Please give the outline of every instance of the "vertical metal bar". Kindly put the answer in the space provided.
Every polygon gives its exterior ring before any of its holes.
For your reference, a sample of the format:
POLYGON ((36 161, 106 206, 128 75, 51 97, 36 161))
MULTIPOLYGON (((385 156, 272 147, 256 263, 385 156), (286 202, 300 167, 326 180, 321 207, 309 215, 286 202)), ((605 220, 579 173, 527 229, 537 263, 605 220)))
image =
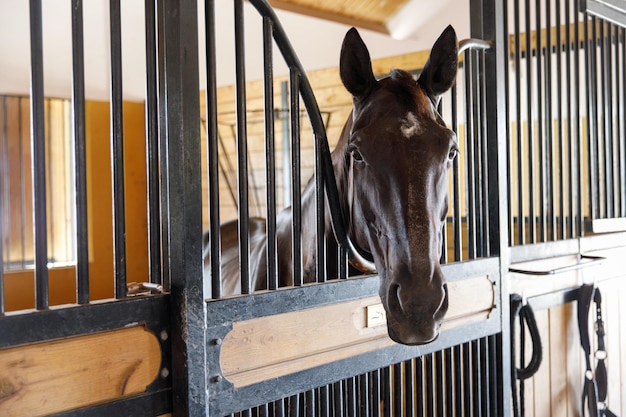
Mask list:
POLYGON ((368 379, 366 374, 360 375, 356 378, 358 382, 358 392, 357 399, 358 397, 357 415, 360 417, 370 417, 369 408, 369 396, 370 388, 368 379))
MULTIPOLYGON (((519 0, 515 0, 513 5, 514 11, 515 66, 516 70, 515 79, 516 119, 516 136, 515 140, 517 145, 517 209, 518 213, 517 226, 517 245, 524 245, 526 240, 526 232, 525 230, 526 224, 524 212, 525 212, 524 196, 525 182, 526 181, 524 159, 524 141, 523 132, 521 79, 522 75, 521 57, 522 53, 521 48, 520 15, 520 7, 519 0)), ((526 59, 529 60, 528 52, 526 50, 526 59)), ((528 121, 528 126, 530 126, 530 121, 528 121)))
MULTIPOLYGON (((47 195, 55 195, 56 190, 51 180, 52 170, 51 163, 45 165, 46 175, 45 174, 46 180, 45 186, 47 195)), ((44 160, 48 161, 52 161, 51 151, 50 128, 44 129, 45 152, 44 160)), ((44 98, 44 117, 45 121, 44 126, 51 126, 50 100, 44 98)), ((49 261, 54 261, 54 256, 56 252, 55 243, 55 239, 50 239, 48 247, 49 257, 49 261)), ((56 236, 57 232, 55 230, 55 222, 48 222, 48 233, 52 236, 56 236)), ((48 204, 48 214, 50 219, 55 219, 54 204, 48 204)))
POLYGON ((471 76, 473 72, 472 58, 472 53, 469 49, 465 55, 465 84, 466 116, 466 152, 467 188, 467 217, 468 239, 468 259, 476 259, 476 229, 475 192, 474 188, 476 171, 474 165, 474 123, 475 125, 473 106, 474 108, 473 95, 473 80, 471 76))
POLYGON ((48 294, 47 244, 46 191, 46 163, 45 159, 46 149, 45 142, 43 60, 42 9, 41 0, 30 0, 30 7, 31 89, 30 96, 31 149, 33 186, 33 204, 34 208, 33 215, 35 255, 35 297, 37 309, 47 309, 49 305, 48 294))
POLYGON ((378 369, 369 373, 368 375, 370 379, 370 399, 371 415, 374 417, 380 417, 380 405, 382 400, 381 391, 381 380, 382 370, 378 369))
MULTIPOLYGON (((545 167, 545 185, 546 189, 545 193, 546 197, 545 203, 546 233, 546 240, 551 241, 556 240, 556 198, 554 188, 554 134, 552 104, 553 87, 552 86, 552 74, 553 70, 552 57, 553 53, 552 36, 551 1, 546 1, 545 8, 546 45, 543 49, 545 56, 545 62, 544 66, 545 76, 545 126, 546 130, 545 139, 545 158, 546 162, 545 167)), ((558 55, 558 47, 555 50, 558 55)))
POLYGON ((591 17, 591 19, 586 21, 585 28, 585 41, 587 45, 587 83, 588 91, 587 100, 589 109, 588 114, 588 178, 590 215, 592 219, 598 218, 600 214, 599 197, 599 188, 597 183, 598 167, 598 131, 597 80, 596 76, 597 36, 596 25, 597 21, 595 17, 591 17), (589 22, 591 22, 591 39, 589 36, 589 22))
POLYGON ((290 124, 288 118, 289 96, 288 83, 287 81, 281 81, 281 96, 282 102, 281 113, 283 137, 283 164, 283 207, 291 206, 291 178, 289 173, 290 159, 290 124))
POLYGON ((528 172, 528 204, 529 230, 528 243, 535 243, 537 240, 537 226, 535 212, 535 171, 534 166, 535 154, 534 131, 533 104, 532 65, 532 56, 531 19, 530 0, 525 0, 525 30, 526 34, 525 39, 526 73, 527 83, 526 87, 527 121, 528 125, 527 130, 528 156, 527 162, 529 167, 528 172))
MULTIPOLYGON (((167 122, 167 105, 158 105, 159 119, 159 124, 162 128, 159 131, 159 164, 160 168, 159 172, 160 196, 160 221, 161 237, 160 241, 161 251, 161 262, 162 280, 164 288, 171 289, 170 262, 169 256, 170 250, 170 229, 169 222, 170 216, 168 180, 167 159, 167 139, 168 135, 167 122)), ((167 52, 165 49, 167 42, 166 22, 169 18, 166 15, 165 4, 163 0, 156 0, 157 26, 157 65, 159 69, 157 76, 158 78, 158 103, 167 103, 167 90, 165 69, 167 62, 167 52)))
POLYGON ((611 106, 609 95, 607 93, 610 86, 610 72, 611 64, 610 49, 607 39, 610 35, 610 29, 607 30, 607 23, 601 20, 600 29, 600 57, 599 61, 600 73, 600 87, 597 94, 602 96, 601 103, 603 107, 598 107, 602 122, 599 127, 602 130, 598 137, 598 150, 599 178, 604 179, 599 181, 600 195, 600 217, 611 217, 611 201, 612 177, 610 155, 610 144, 611 128, 610 123, 612 116, 610 112, 611 106), (600 170, 604 172, 600 175, 600 170))
POLYGON ((248 190, 248 167, 247 158, 248 154, 247 143, 246 97, 245 62, 244 39, 244 19, 243 0, 235 0, 235 47, 236 69, 236 92, 237 136, 238 174, 238 196, 239 200, 238 215, 239 247, 240 265, 241 287, 242 294, 250 294, 249 239, 249 213, 248 190))
POLYGON ((300 75, 296 69, 290 69, 290 109, 291 131, 291 188, 292 210, 292 245, 293 267, 293 279, 294 285, 298 286, 302 285, 302 244, 301 240, 302 224, 301 196, 300 147, 300 112, 299 93, 300 75))
POLYGON ((89 270, 87 204, 87 179, 86 156, 85 112, 84 73, 84 50, 83 27, 83 0, 72 0, 72 55, 73 63, 72 80, 73 84, 72 93, 72 115, 75 168, 75 198, 76 222, 76 257, 76 271, 77 303, 82 304, 89 303, 89 270))
MULTIPOLYGON (((559 207, 557 219, 558 219, 556 239, 563 240, 567 237, 567 223, 565 206, 566 202, 565 197, 572 193, 565 189, 565 177, 571 177, 565 163, 566 159, 566 146, 563 128, 563 91, 562 86, 564 80, 562 76, 564 69, 562 63, 563 48, 561 30, 557 30, 555 39, 556 67, 557 80, 556 85, 557 125, 557 149, 556 158, 558 158, 558 170, 554 175, 558 184, 556 194, 558 197, 559 207)), ((555 23, 556 27, 561 28, 561 0, 555 0, 555 23)), ((569 33, 569 26, 565 26, 565 30, 569 33)), ((565 79, 569 76, 566 70, 565 79)), ((565 105, 569 106, 571 104, 567 101, 565 105)))
POLYGON ((429 354, 419 359, 419 364, 418 368, 421 372, 418 373, 418 378, 416 378, 421 384, 421 392, 425 392, 425 400, 420 404, 418 417, 419 416, 435 417, 435 408, 437 392, 436 393, 435 376, 433 370, 433 354, 429 354))
POLYGON ((202 214, 200 128, 198 41, 198 27, 197 0, 182 0, 177 2, 159 1, 158 9, 163 24, 164 58, 162 71, 164 82, 163 122, 167 160, 163 166, 167 197, 167 217, 169 224, 167 248, 168 268, 167 274, 171 281, 171 291, 170 300, 173 312, 171 331, 172 365, 170 370, 173 392, 173 407, 177 414, 195 417, 206 416, 207 402, 207 393, 206 345, 205 334, 206 322, 202 280, 202 214))
POLYGON ((318 398, 319 406, 319 415, 322 417, 330 417, 329 385, 324 386, 319 388, 318 398))
POLYGON ((155 283, 162 283, 161 270, 161 255, 159 216, 159 153, 157 83, 157 41, 155 4, 154 0, 145 0, 146 69, 146 101, 145 105, 146 131, 146 168, 147 188, 148 254, 149 281, 155 283))
POLYGON ((541 19, 541 0, 536 0, 535 7, 535 25, 536 40, 535 49, 536 78, 537 134, 537 145, 538 155, 534 163, 538 165, 539 171, 538 205, 539 209, 538 217, 539 235, 539 242, 546 242, 546 209, 545 211, 547 197, 546 192, 547 185, 546 172, 546 157, 545 153, 546 147, 546 139, 544 135, 545 112, 543 99, 545 92, 542 80, 542 67, 543 43, 541 19))
POLYGON ((115 284, 115 298, 122 298, 127 295, 126 274, 125 210, 124 169, 123 113, 122 81, 121 30, 121 15, 120 0, 110 0, 110 27, 111 57, 111 91, 110 98, 111 118, 110 123, 111 145, 112 183, 113 215, 113 241, 115 284))
POLYGON ((433 366, 435 378, 434 385, 435 383, 435 391, 437 394, 435 409, 435 416, 443 416, 448 392, 444 383, 446 378, 446 374, 444 374, 444 351, 438 351, 433 354, 434 358, 433 362, 434 362, 433 366))
MULTIPOLYGON (((443 409, 445 410, 448 416, 454 416, 454 412, 455 406, 454 402, 455 398, 454 385, 454 381, 455 377, 454 372, 454 356, 452 348, 448 348, 444 350, 440 365, 443 369, 443 388, 445 395, 445 400, 441 401, 443 409)), ((442 413, 438 415, 443 415, 443 410, 442 413)))
POLYGON ((464 408, 464 398, 463 394, 464 390, 463 383, 463 377, 464 371, 462 355, 462 345, 458 345, 453 348, 454 362, 454 412, 455 416, 462 416, 464 408))
POLYGON ((615 119, 614 152, 615 170, 615 186, 614 190, 615 200, 615 217, 624 217, 624 195, 623 188, 624 184, 622 175, 624 162, 622 153, 623 147, 622 141, 624 140, 623 131, 624 133, 624 122, 623 118, 624 104, 623 86, 624 82, 623 78, 625 74, 623 64, 623 44, 624 28, 616 26, 615 31, 615 92, 615 111, 614 115, 615 119))
POLYGON ((393 411, 392 415, 397 416, 403 416, 405 412, 403 397, 404 388, 403 381, 403 367, 402 363, 398 363, 393 365, 393 406, 393 411))
POLYGON ((267 250, 267 288, 272 289, 278 288, 277 254, 276 241, 276 180, 274 114, 273 64, 272 48, 273 44, 272 39, 273 21, 269 18, 264 16, 263 20, 264 92, 264 117, 265 131, 266 167, 266 222, 267 234, 266 238, 267 250))
POLYGON ((345 406, 344 403, 343 382, 338 382, 333 384, 333 404, 335 417, 344 417, 344 410, 345 406))
POLYGON ((404 410, 407 417, 411 417, 415 416, 416 406, 416 383, 417 381, 421 382, 421 376, 422 366, 421 357, 416 359, 404 361, 403 365, 404 377, 404 382, 402 386, 402 390, 404 394, 405 400, 404 410), (414 362, 419 361, 417 365, 414 362), (417 375, 419 372, 419 378, 417 375))
POLYGON ((394 387, 392 375, 392 368, 393 367, 389 366, 382 369, 382 385, 383 393, 382 397, 383 417, 393 417, 393 399, 395 398, 394 393, 394 387))
POLYGON ((316 416, 317 411, 316 410, 316 397, 315 392, 314 390, 310 390, 305 393, 306 413, 306 415, 311 417, 316 416))
MULTIPOLYGON (((211 296, 214 300, 222 297, 221 284, 221 248, 220 219, 219 169, 221 165, 219 159, 219 144, 223 144, 219 135, 217 117, 218 110, 217 105, 216 59, 215 6, 215 0, 206 0, 205 7, 206 77, 207 81, 206 100, 206 124, 208 176, 209 196, 209 238, 210 244, 209 249, 211 281, 211 296)), ((236 200, 229 184, 233 201, 236 200)), ((228 179, 225 173, 223 178, 228 179)))
POLYGON ((316 282, 326 282, 327 278, 326 273, 326 260, 327 256, 326 251, 325 222, 325 193, 324 186, 323 163, 322 157, 323 155, 323 143, 320 136, 316 134, 315 139, 315 186, 316 196, 315 200, 316 208, 316 282))
POLYGON ((565 56, 566 60, 565 65, 566 78, 565 82, 566 88, 566 105, 567 132, 565 140, 568 145, 568 149, 567 172, 569 173, 567 186, 568 192, 568 209, 567 234, 563 235, 572 238, 578 237, 575 218, 578 214, 575 207, 575 203, 578 197, 576 187, 576 169, 577 169, 575 157, 578 150, 576 137, 573 132, 578 121, 573 120, 573 106, 579 107, 579 102, 573 102, 573 96, 572 91, 579 88, 572 86, 572 71, 577 71, 577 68, 572 68, 572 56, 574 53, 578 54, 579 48, 579 44, 573 49, 572 44, 571 17, 570 5, 570 1, 565 1, 565 15, 564 24, 566 29, 565 34, 565 56))
MULTIPOLYGON (((560 51, 558 42, 553 48, 552 23, 552 2, 548 1, 545 7, 546 19, 546 46, 545 51, 546 57, 545 61, 546 75, 546 99, 547 157, 548 161, 547 168, 547 192, 548 198, 546 202, 547 210, 547 235, 548 240, 556 240, 558 231, 557 214, 557 195, 555 191, 556 184, 555 171, 555 159, 560 158, 561 154, 556 155, 555 150, 555 138, 558 146, 560 137, 558 128, 555 136, 554 128, 553 97, 555 93, 555 89, 552 84, 552 76, 554 71, 553 54, 557 55, 557 71, 560 71, 559 61, 560 51)), ((556 83, 557 84, 556 93, 559 92, 558 85, 560 82, 560 72, 556 72, 557 76, 556 83)), ((557 113, 558 117, 558 106, 560 103, 560 96, 556 95, 557 113)), ((559 30, 556 31, 557 37, 560 35, 560 26, 557 26, 559 30)), ((560 125, 560 117, 556 120, 560 125)), ((562 197, 562 193, 559 193, 559 197, 562 197)))
MULTIPOLYGON (((583 164, 582 152, 583 148, 582 119, 580 116, 580 102, 581 98, 580 91, 580 75, 581 69, 579 49, 581 44, 580 34, 580 30, 577 17, 579 8, 578 0, 575 0, 575 4, 573 8, 573 14, 576 19, 574 26, 574 41, 576 46, 574 49, 574 97, 573 101, 575 104, 573 118, 575 122, 574 138, 577 138, 576 143, 577 150, 575 158, 575 166, 577 167, 576 178, 576 211, 577 215, 576 228, 576 236, 583 236, 584 226, 583 199, 582 185, 583 183, 583 173, 581 168, 583 164)), ((586 57, 587 51, 587 45, 585 41, 582 46, 586 57)), ((583 14, 585 28, 587 24, 587 15, 583 14)))
POLYGON ((356 386, 356 377, 351 377, 346 379, 347 389, 347 415, 350 417, 357 417, 358 415, 357 397, 356 386))
MULTIPOLYGON (((462 223, 460 182, 461 181, 459 157, 456 157, 453 162, 452 172, 453 190, 452 194, 453 216, 454 262, 460 262, 462 259, 462 250, 463 246, 462 235, 462 223)), ((459 128, 459 117, 457 93, 458 88, 455 84, 451 91, 451 127, 454 132, 458 134, 459 128)))
POLYGON ((609 218, 615 217, 614 202, 615 202, 614 175, 613 167, 614 161, 613 145, 614 141, 613 110, 613 100, 616 95, 613 80, 613 58, 612 54, 613 36, 613 23, 607 22, 601 26, 606 28, 606 32, 602 38, 605 51, 603 62, 605 67, 604 74, 604 86, 603 90, 604 102, 603 110, 605 127, 603 136, 605 148, 604 152, 605 174, 605 180, 604 184, 605 190, 606 208, 605 215, 609 218))
POLYGON ((620 217, 626 217, 626 120, 626 83, 623 78, 626 76, 626 29, 620 29, 621 57, 621 70, 618 77, 621 84, 620 93, 620 112, 618 113, 620 122, 619 133, 619 152, 620 192, 618 193, 621 197, 620 217))
MULTIPOLYGON (((18 131, 19 141, 19 163, 20 183, 19 187, 20 199, 20 213, 26 213, 26 197, 25 174, 25 158, 24 141, 25 135, 23 127, 23 121, 24 117, 23 112, 23 97, 18 97, 18 119, 19 127, 18 131)), ((26 269, 26 222, 25 215, 20 215, 20 247, 21 251, 20 262, 22 269, 26 269)), ((32 150, 31 152, 31 159, 32 157, 32 150)), ((32 163, 31 165, 31 172, 32 170, 32 163)), ((30 136, 28 138, 30 141, 30 136)))
POLYGON ((482 81, 486 72, 484 51, 477 51, 478 69, 476 76, 480 100, 479 114, 480 126, 480 149, 481 185, 481 203, 482 241, 482 257, 486 257, 491 255, 491 246, 498 247, 492 239, 496 236, 499 241, 499 235, 490 233, 490 229, 495 227, 497 228, 498 222, 490 216, 489 199, 490 166, 488 156, 487 131, 486 96, 486 84, 482 81))

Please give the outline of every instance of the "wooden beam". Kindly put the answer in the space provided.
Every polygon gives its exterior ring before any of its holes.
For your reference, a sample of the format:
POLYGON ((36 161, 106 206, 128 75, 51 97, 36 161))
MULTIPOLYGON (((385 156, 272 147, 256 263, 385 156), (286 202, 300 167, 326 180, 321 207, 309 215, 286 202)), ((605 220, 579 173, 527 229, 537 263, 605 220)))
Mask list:
POLYGON ((159 374, 161 362, 161 352, 159 343, 153 334, 145 330, 143 326, 124 329, 0 350, 0 416, 38 416, 51 414, 108 401, 141 393, 159 374))
MULTIPOLYGON (((258 318, 234 323, 233 329, 224 339, 221 349, 220 362, 224 376, 237 387, 244 386, 344 359, 390 346, 395 343, 387 336, 386 319, 373 323, 367 320, 368 308, 378 308, 381 299, 374 297, 293 312, 258 318)), ((478 277, 448 283, 450 307, 442 327, 443 331, 487 319, 494 305, 494 287, 488 276, 478 277), (472 297, 464 296, 472 293, 472 297)))

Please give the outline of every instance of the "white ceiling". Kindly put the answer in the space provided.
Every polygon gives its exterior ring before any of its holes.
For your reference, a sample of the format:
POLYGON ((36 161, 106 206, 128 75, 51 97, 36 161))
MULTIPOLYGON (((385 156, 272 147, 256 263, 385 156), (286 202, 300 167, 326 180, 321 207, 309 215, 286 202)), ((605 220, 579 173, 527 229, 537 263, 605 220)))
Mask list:
MULTIPOLYGON (((454 0, 414 0, 394 19, 392 33, 397 39, 375 32, 360 30, 373 59, 428 49, 448 23, 454 26, 460 39, 469 36, 469 2, 454 0)), ((28 94, 30 81, 29 64, 29 13, 27 1, 0 0, 0 94, 28 94)), ((45 95, 52 97, 71 97, 71 17, 69 0, 43 0, 45 95)), ((277 14, 306 71, 338 65, 340 46, 347 26, 278 10, 277 14)), ((85 70, 87 99, 107 100, 109 96, 109 52, 108 0, 86 0, 84 4, 85 70)), ((145 49, 143 0, 123 0, 122 4, 123 86, 125 99, 143 100, 145 88, 145 49)), ((231 1, 217 0, 216 22, 218 65, 217 79, 220 86, 234 83, 234 70, 233 9, 231 1)), ((246 1, 245 9, 247 72, 248 81, 261 77, 261 22, 252 6, 246 1)), ((202 30, 203 2, 199 1, 199 16, 202 30)), ((276 74, 284 73, 283 66, 277 65, 276 74)), ((204 57, 199 62, 204 70, 204 57)), ((204 45, 200 41, 199 49, 203 51, 204 45)), ((201 87, 205 83, 201 76, 201 87)))

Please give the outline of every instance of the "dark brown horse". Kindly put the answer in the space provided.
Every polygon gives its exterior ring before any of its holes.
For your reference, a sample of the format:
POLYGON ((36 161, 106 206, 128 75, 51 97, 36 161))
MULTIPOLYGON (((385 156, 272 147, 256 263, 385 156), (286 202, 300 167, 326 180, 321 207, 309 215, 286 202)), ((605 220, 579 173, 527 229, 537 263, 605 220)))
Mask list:
MULTIPOLYGON (((369 53, 357 31, 353 28, 347 33, 342 46, 340 61, 340 74, 343 84, 353 97, 353 109, 332 156, 334 171, 350 239, 362 251, 372 258, 380 278, 380 297, 387 313, 388 333, 393 340, 409 345, 426 343, 435 339, 448 305, 447 287, 440 266, 443 228, 448 208, 447 195, 448 170, 458 151, 454 133, 447 128, 436 109, 440 96, 452 86, 456 77, 458 45, 454 30, 449 26, 435 43, 428 61, 417 81, 407 72, 395 69, 387 78, 377 81, 372 71, 369 53)), ((315 218, 314 187, 310 182, 302 196, 302 242, 304 283, 315 280, 315 218)), ((240 292, 237 228, 236 221, 222 225, 222 293, 228 295, 240 292)), ((265 224, 262 219, 250 219, 250 264, 251 289, 264 289, 266 284, 266 257, 265 224)), ((278 265, 280 285, 292 284, 291 209, 287 208, 277 218, 278 265)), ((210 266, 205 244, 205 276, 210 274, 210 266)), ((326 221, 327 240, 333 236, 328 217, 326 221)))

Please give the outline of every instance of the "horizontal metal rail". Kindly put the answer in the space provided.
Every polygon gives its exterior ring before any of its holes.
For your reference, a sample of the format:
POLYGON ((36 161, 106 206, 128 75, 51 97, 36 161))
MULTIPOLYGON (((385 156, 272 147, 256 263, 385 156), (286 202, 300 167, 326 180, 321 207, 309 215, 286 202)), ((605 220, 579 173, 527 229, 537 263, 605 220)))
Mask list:
POLYGON ((537 275, 541 276, 546 275, 552 275, 578 270, 592 266, 595 266, 605 261, 607 258, 599 256, 584 255, 580 255, 578 263, 562 267, 559 267, 546 270, 533 270, 517 268, 509 268, 509 272, 521 274, 532 275, 537 275), (584 260, 590 260, 587 262, 581 262, 584 260))

